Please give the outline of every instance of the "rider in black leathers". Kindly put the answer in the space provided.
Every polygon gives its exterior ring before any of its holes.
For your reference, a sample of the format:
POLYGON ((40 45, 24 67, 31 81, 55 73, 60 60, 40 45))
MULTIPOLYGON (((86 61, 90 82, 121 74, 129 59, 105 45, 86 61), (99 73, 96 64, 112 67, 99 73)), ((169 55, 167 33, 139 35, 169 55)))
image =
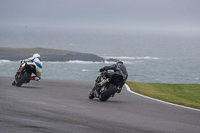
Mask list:
MULTIPOLYGON (((114 64, 110 66, 105 66, 98 71, 103 72, 105 70, 113 70, 114 72, 105 71, 103 74, 103 77, 105 77, 105 79, 108 78, 109 80, 110 81, 112 81, 113 78, 117 78, 117 76, 121 77, 119 78, 120 80, 116 83, 119 87, 120 85, 120 89, 118 89, 118 93, 120 93, 123 86, 128 77, 128 74, 125 66, 122 61, 117 61, 116 64, 114 64)), ((104 84, 108 82, 109 81, 107 80, 105 80, 101 82, 100 81, 99 86, 103 86, 104 84)))

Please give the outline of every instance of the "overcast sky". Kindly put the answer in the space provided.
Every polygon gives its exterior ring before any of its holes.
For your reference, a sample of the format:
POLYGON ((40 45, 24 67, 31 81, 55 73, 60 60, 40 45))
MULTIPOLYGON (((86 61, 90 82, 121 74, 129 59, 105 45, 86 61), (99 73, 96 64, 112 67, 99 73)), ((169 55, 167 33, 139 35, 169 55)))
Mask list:
POLYGON ((37 25, 44 26, 48 25, 51 26, 64 26, 68 27, 72 26, 79 27, 117 27, 121 28, 125 27, 134 28, 150 28, 154 29, 165 28, 174 29, 172 28, 195 30, 200 30, 200 0, 0 0, 0 26, 10 25, 31 26, 37 25))

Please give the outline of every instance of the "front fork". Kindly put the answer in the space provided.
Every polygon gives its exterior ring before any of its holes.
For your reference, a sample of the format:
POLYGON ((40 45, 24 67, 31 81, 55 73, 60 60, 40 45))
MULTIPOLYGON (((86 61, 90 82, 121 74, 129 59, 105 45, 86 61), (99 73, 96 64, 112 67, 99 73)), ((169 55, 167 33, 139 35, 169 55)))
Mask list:
POLYGON ((95 81, 95 85, 91 92, 91 94, 92 92, 94 96, 98 98, 101 91, 104 91, 102 89, 104 85, 102 86, 99 84, 103 81, 107 79, 106 78, 103 74, 102 72, 101 75, 97 77, 95 81))
POLYGON ((21 65, 17 72, 21 72, 22 71, 24 67, 22 66, 21 65))

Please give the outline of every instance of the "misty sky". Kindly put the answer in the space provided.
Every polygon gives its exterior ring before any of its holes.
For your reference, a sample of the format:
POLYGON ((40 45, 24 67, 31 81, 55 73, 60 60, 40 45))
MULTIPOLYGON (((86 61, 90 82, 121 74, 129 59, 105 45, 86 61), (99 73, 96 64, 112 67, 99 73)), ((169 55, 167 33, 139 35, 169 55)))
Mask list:
POLYGON ((79 27, 86 27, 99 28, 103 27, 128 28, 134 28, 167 29, 171 29, 178 28, 176 29, 196 30, 200 30, 200 0, 0 0, 0 27, 9 25, 20 26, 36 26, 79 27))

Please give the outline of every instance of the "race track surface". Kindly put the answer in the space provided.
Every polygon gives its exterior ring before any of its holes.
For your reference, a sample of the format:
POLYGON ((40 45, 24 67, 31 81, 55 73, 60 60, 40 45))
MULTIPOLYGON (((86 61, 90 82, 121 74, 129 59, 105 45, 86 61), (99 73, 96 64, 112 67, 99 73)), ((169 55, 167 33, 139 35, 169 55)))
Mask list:
POLYGON ((87 81, 70 81, 60 80, 44 79, 39 83, 33 81, 29 84, 25 84, 21 87, 15 87, 11 85, 13 78, 9 77, 0 77, 0 133, 147 133, 196 133, 200 132, 200 111, 192 110, 171 105, 148 99, 128 92, 125 87, 120 94, 116 94, 114 98, 110 98, 107 102, 101 102, 97 99, 92 100, 88 99, 88 95, 95 82, 87 81))

